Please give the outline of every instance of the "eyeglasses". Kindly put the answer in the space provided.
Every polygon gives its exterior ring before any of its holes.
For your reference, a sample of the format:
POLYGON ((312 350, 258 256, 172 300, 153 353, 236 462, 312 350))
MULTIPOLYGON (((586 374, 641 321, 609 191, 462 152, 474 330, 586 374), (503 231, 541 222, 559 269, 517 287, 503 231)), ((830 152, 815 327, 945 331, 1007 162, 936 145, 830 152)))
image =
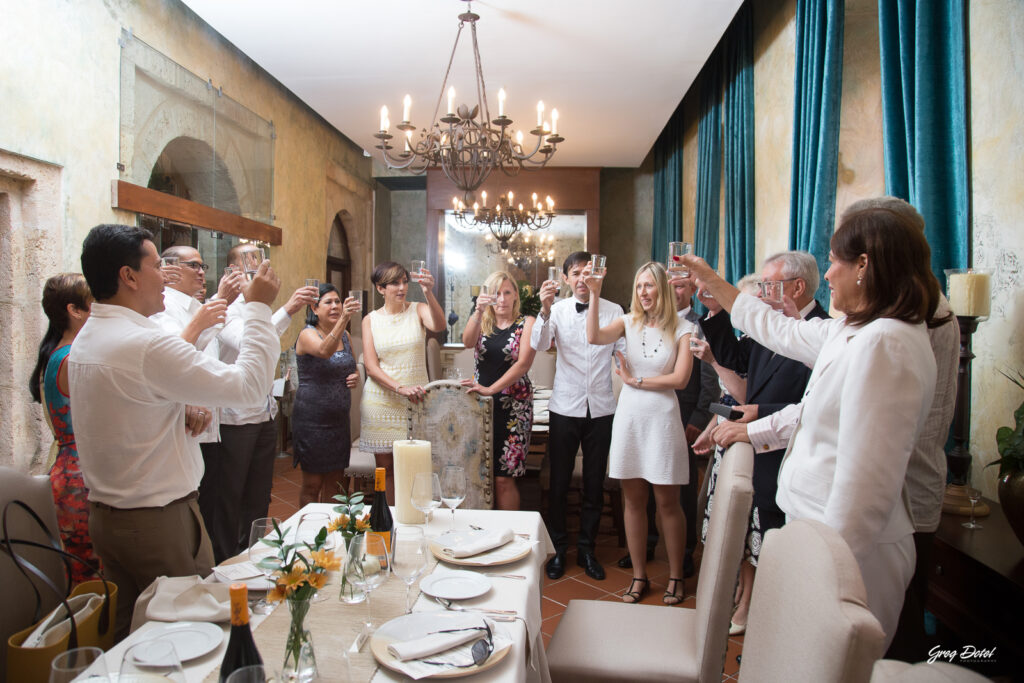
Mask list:
POLYGON ((800 279, 799 277, 792 277, 788 278, 779 280, 764 280, 758 281, 758 284, 771 284, 778 283, 780 286, 784 283, 800 279))
POLYGON ((492 631, 487 623, 482 626, 441 630, 430 633, 425 635, 463 632, 464 631, 480 631, 487 634, 472 644, 471 651, 472 663, 462 664, 445 661, 418 660, 426 664, 446 666, 457 668, 468 668, 481 665, 488 659, 494 648, 492 631))
POLYGON ((184 261, 179 263, 179 265, 188 267, 198 272, 206 273, 210 267, 207 264, 196 261, 184 261))

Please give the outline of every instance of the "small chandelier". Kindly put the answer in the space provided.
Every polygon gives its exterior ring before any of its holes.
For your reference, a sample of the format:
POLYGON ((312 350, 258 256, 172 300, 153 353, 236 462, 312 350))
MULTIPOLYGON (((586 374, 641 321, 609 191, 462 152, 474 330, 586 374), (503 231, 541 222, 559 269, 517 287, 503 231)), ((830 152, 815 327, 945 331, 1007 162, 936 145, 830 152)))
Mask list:
POLYGON ((524 270, 533 265, 553 264, 555 255, 555 250, 553 245, 554 235, 541 236, 532 242, 528 234, 521 234, 520 237, 511 239, 508 249, 502 249, 489 235, 485 237, 485 247, 489 253, 505 257, 508 263, 524 270))
POLYGON ((381 108, 380 130, 374 137, 382 142, 377 146, 388 168, 406 169, 418 174, 425 172, 428 167, 440 167, 462 193, 466 205, 473 202, 475 192, 496 166, 508 175, 515 176, 523 169, 532 170, 546 165, 564 138, 558 134, 558 111, 552 108, 550 124, 544 120, 544 104, 541 100, 537 106, 537 126, 528 133, 536 138, 532 151, 525 150, 522 130, 513 133, 510 127, 514 121, 505 115, 505 89, 498 91, 498 117, 491 120, 477 39, 476 23, 480 16, 471 11, 469 0, 465 0, 469 11, 459 15, 459 28, 434 112, 430 129, 422 129, 414 141, 413 134, 417 127, 410 122, 411 97, 407 94, 403 101, 403 120, 397 127, 405 139, 401 141, 402 151, 394 151, 387 106, 381 108), (438 121, 437 117, 443 98, 461 33, 467 21, 471 28, 476 81, 477 105, 471 108, 465 104, 455 105, 455 89, 451 86, 447 91, 447 113, 438 121))
POLYGON ((460 224, 467 227, 487 227, 502 251, 507 251, 511 239, 524 227, 534 231, 546 228, 550 225, 554 216, 554 203, 549 195, 545 200, 546 206, 539 201, 536 193, 532 193, 532 208, 524 208, 522 203, 514 205, 514 195, 512 191, 500 196, 493 207, 487 207, 487 192, 481 192, 483 205, 475 202, 470 210, 466 207, 465 203, 457 198, 453 198, 453 213, 460 224))

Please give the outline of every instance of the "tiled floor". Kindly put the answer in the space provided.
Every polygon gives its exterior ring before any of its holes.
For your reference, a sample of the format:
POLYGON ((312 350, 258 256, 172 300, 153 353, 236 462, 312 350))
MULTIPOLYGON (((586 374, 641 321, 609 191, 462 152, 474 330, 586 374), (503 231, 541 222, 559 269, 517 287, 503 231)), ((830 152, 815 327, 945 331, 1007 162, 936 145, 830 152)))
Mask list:
MULTIPOLYGON (((566 575, 554 582, 544 577, 542 605, 542 638, 547 646, 570 599, 620 600, 619 595, 629 586, 631 571, 618 568, 615 563, 626 552, 617 546, 617 538, 610 534, 600 534, 597 541, 596 556, 605 568, 607 575, 605 581, 596 581, 585 575, 582 568, 576 566, 576 548, 568 550, 566 575)), ((276 461, 270 515, 286 518, 298 510, 300 471, 291 467, 291 457, 276 461)), ((666 589, 668 568, 663 546, 659 546, 654 561, 647 565, 652 588, 642 602, 646 604, 661 604, 661 597, 666 589)), ((743 636, 730 637, 722 681, 735 681, 739 668, 737 657, 742 651, 743 636)), ((679 608, 695 608, 696 576, 686 582, 686 599, 679 608)))

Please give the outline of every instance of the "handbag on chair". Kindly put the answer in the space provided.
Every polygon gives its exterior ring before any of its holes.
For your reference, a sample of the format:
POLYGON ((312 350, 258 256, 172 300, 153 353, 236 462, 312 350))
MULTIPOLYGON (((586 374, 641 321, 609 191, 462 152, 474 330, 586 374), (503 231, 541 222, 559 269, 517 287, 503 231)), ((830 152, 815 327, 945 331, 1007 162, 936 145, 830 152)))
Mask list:
POLYGON ((32 625, 10 636, 7 645, 7 661, 6 680, 30 683, 48 681, 51 662, 56 655, 76 647, 95 646, 107 651, 114 643, 116 612, 117 585, 104 579, 96 565, 63 550, 59 541, 53 537, 40 517, 23 501, 13 500, 4 507, 2 523, 3 535, 0 539, 0 551, 7 554, 35 592, 36 610, 32 625), (17 551, 17 547, 30 547, 60 555, 64 562, 70 585, 70 562, 75 561, 85 565, 95 572, 99 579, 83 582, 70 591, 59 589, 52 579, 17 551), (8 532, 8 519, 13 506, 22 509, 36 522, 49 542, 41 543, 24 539, 11 538, 8 532), (47 615, 41 615, 42 598, 37 582, 51 589, 59 598, 61 604, 47 615))

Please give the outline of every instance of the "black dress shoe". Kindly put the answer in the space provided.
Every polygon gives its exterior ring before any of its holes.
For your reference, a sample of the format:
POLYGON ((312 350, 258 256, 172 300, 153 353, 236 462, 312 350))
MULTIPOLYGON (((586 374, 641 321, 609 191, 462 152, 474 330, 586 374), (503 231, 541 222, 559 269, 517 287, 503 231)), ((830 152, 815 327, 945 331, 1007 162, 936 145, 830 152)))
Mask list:
POLYGON ((605 580, 605 572, 603 568, 597 560, 593 552, 587 552, 580 550, 577 556, 577 564, 584 569, 587 576, 596 580, 605 580))
MULTIPOLYGON (((617 566, 624 569, 632 568, 632 561, 630 555, 628 553, 617 561, 617 566)), ((646 560, 649 562, 654 559, 655 548, 648 548, 646 552, 646 560)))
POLYGON ((565 556, 564 552, 558 552, 547 563, 545 571, 548 578, 554 580, 561 578, 565 572, 565 556))

